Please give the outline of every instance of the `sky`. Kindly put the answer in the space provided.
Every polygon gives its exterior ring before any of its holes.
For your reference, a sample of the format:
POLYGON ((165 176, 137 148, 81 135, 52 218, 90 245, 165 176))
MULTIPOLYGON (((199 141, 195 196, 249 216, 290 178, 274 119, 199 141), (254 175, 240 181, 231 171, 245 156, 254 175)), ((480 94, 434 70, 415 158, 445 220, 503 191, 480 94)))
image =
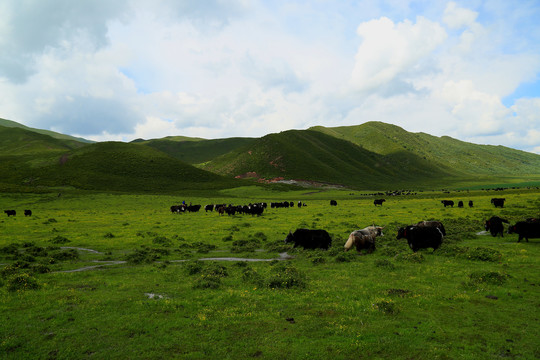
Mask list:
POLYGON ((478 144, 500 145, 540 154, 540 0, 470 0, 464 1, 408 0, 260 0, 1 0, 0 8, 0 117, 34 127, 99 141, 128 141, 178 135, 203 138, 258 137, 271 133, 320 125, 329 127, 359 125, 369 121, 380 121, 399 126, 410 132, 422 132, 437 136, 447 136, 478 144))

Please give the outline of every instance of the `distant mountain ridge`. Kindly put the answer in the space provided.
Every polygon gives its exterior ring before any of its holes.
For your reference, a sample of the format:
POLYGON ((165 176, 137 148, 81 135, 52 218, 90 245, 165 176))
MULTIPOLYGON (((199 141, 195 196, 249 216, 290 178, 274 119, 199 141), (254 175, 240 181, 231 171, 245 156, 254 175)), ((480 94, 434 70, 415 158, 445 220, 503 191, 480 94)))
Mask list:
POLYGON ((172 192, 184 189, 215 189, 235 187, 246 183, 234 178, 251 178, 259 182, 296 181, 312 184, 323 184, 360 189, 389 189, 406 188, 423 189, 472 183, 499 183, 516 179, 540 181, 540 155, 525 152, 500 146, 477 145, 446 137, 437 137, 423 133, 410 133, 397 126, 378 122, 368 122, 361 125, 329 128, 318 126, 305 130, 290 130, 267 135, 260 138, 232 138, 208 140, 199 138, 175 137, 147 140, 139 139, 130 143, 105 142, 101 143, 90 143, 57 133, 35 130, 4 119, 0 124, 0 187, 24 186, 28 188, 68 186, 81 189, 147 192, 172 192))

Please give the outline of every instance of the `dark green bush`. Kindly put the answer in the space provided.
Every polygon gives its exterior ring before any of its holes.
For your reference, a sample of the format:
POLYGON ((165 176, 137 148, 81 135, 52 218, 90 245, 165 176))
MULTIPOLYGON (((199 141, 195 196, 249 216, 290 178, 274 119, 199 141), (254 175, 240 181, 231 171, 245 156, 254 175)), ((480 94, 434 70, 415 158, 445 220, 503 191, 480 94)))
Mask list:
POLYGON ((19 273, 15 274, 7 279, 7 289, 10 291, 22 291, 38 289, 39 285, 36 279, 30 275, 26 273, 19 273))
POLYGON ((253 252, 258 248, 260 247, 260 241, 255 239, 250 239, 248 240, 237 240, 232 243, 231 252, 235 253, 248 252, 253 252))
POLYGON ((221 277, 219 276, 213 275, 201 274, 201 275, 195 282, 193 286, 194 289, 217 289, 221 287, 221 277))
POLYGON ((272 273, 267 280, 267 286, 272 289, 306 288, 306 279, 305 275, 290 264, 279 264, 272 269, 272 273))
POLYGON ((376 259, 374 263, 376 267, 385 268, 391 270, 395 269, 395 265, 387 259, 376 259))
POLYGON ((153 244, 161 245, 162 246, 167 247, 172 245, 172 241, 166 237, 164 236, 156 236, 152 241, 153 244))
POLYGON ((62 250, 58 252, 51 254, 51 258, 52 258, 58 261, 64 261, 78 259, 79 257, 79 253, 74 249, 65 249, 67 250, 62 250))
POLYGON ((502 274, 498 272, 490 271, 478 271, 469 274, 470 284, 474 285, 481 284, 496 285, 500 285, 504 284, 509 276, 505 274, 502 274))
POLYGON ((492 262, 496 262, 502 260, 502 254, 497 250, 489 248, 479 247, 471 248, 464 254, 464 257, 470 260, 487 261, 492 262))
POLYGON ((414 253, 402 253, 395 256, 395 259, 398 261, 412 263, 421 263, 425 261, 425 258, 421 253, 418 252, 414 253))
POLYGON ((55 244, 63 244, 71 242, 71 240, 70 240, 65 237, 59 235, 49 241, 55 244))

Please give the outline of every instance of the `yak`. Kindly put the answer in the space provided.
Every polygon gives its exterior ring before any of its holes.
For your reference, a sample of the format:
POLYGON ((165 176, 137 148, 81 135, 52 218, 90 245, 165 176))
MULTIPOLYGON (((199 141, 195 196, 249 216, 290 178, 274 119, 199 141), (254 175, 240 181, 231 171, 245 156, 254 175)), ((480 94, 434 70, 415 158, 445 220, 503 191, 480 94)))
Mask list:
POLYGON ((505 198, 493 198, 492 197, 491 202, 495 207, 498 207, 503 208, 504 206, 505 198))
POLYGON ((445 207, 449 206, 452 207, 454 206, 454 201, 450 200, 441 200, 441 202, 444 206, 445 207))
POLYGON ((16 216, 16 210, 4 210, 4 213, 6 213, 8 217, 11 216, 16 216))
POLYGON ((354 245, 357 251, 359 252, 364 249, 369 253, 372 253, 375 249, 375 241, 377 236, 382 236, 383 227, 377 226, 369 226, 363 229, 353 231, 349 236, 348 240, 344 246, 345 251, 350 250, 354 245))
POLYGON ((490 219, 486 220, 484 226, 486 231, 490 231, 491 235, 495 237, 499 234, 503 237, 504 228, 503 223, 509 223, 508 220, 500 218, 501 217, 496 216, 492 216, 490 219))
POLYGON ((318 249, 318 248, 327 250, 331 245, 332 240, 326 230, 297 229, 294 233, 290 232, 289 233, 284 241, 286 243, 294 243, 295 248, 300 246, 306 249, 318 249))
POLYGON ((436 227, 423 227, 411 225, 412 226, 403 227, 399 228, 398 233, 396 238, 399 239, 406 238, 409 246, 412 250, 414 252, 424 248, 433 248, 434 252, 442 245, 443 235, 440 229, 436 227))
POLYGON ((527 243, 529 238, 540 238, 540 221, 537 219, 527 219, 527 221, 522 221, 518 222, 514 225, 508 228, 508 233, 511 234, 515 233, 519 234, 518 241, 519 243, 524 237, 527 243))
POLYGON ((446 233, 444 225, 439 221, 421 221, 416 224, 415 225, 415 226, 422 227, 433 227, 438 228, 441 232, 443 236, 446 236, 446 233))
POLYGON ((378 205, 382 206, 383 204, 384 201, 385 203, 385 199, 375 199, 374 201, 374 205, 376 206, 378 205))

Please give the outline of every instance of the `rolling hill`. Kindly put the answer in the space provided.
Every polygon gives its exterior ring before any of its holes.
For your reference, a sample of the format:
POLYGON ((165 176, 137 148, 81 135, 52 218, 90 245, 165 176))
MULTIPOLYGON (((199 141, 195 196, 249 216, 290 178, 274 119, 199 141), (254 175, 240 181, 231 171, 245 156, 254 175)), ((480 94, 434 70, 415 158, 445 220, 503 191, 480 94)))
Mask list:
POLYGON ((540 182, 540 156, 500 146, 477 145, 446 137, 437 137, 423 133, 410 133, 397 126, 376 122, 370 122, 356 126, 326 128, 319 126, 304 130, 291 130, 255 138, 235 138, 208 140, 197 138, 177 137, 149 140, 137 140, 130 143, 105 142, 92 144, 69 137, 55 136, 9 122, 9 126, 0 126, 0 186, 53 187, 64 186, 101 191, 152 192, 174 192, 184 189, 218 189, 234 187, 244 183, 234 178, 253 178, 258 181, 297 180, 317 185, 322 184, 336 185, 359 189, 378 189, 456 187, 462 184, 497 184, 521 181, 540 182))
POLYGON ((89 140, 82 138, 63 134, 52 131, 39 129, 28 127, 22 124, 13 121, 0 118, 0 127, 15 128, 19 128, 33 132, 49 136, 56 139, 65 140, 70 140, 78 142, 87 143, 93 143, 94 141, 89 140))
POLYGON ((251 143, 255 141, 255 138, 232 138, 208 140, 197 138, 175 137, 165 137, 167 138, 148 140, 136 141, 135 143, 148 146, 162 151, 178 159, 190 164, 201 164, 214 159, 219 156, 226 154, 238 148, 251 143))

